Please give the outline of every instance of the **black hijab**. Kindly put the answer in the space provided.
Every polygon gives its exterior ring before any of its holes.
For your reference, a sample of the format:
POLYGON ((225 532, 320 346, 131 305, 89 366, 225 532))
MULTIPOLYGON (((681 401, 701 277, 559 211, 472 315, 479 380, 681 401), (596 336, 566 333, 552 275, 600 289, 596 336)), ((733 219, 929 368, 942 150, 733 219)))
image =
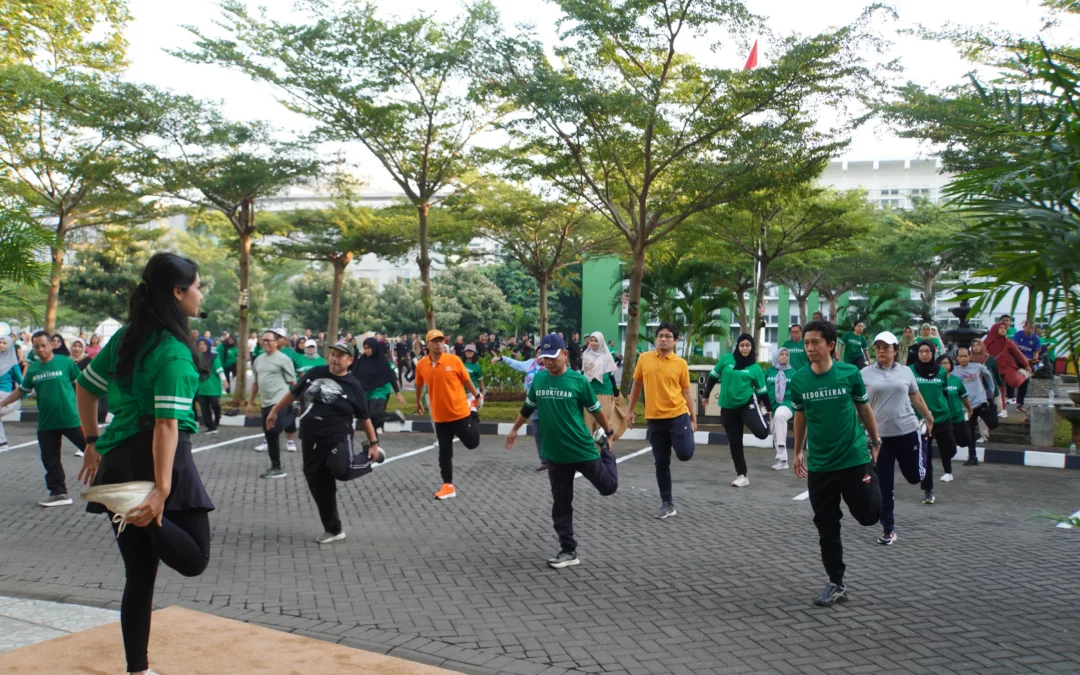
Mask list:
POLYGON ((370 348, 372 352, 371 357, 361 353, 353 364, 352 374, 359 382, 362 389, 366 392, 374 390, 391 383, 396 382, 396 376, 383 350, 383 346, 372 336, 363 341, 363 346, 370 348))
POLYGON ((939 374, 941 367, 936 359, 936 345, 931 341, 918 343, 914 362, 913 360, 912 366, 918 376, 927 379, 933 379, 939 374), (931 350, 932 359, 928 362, 924 362, 919 358, 918 353, 924 345, 931 350))
POLYGON ((741 334, 737 340, 733 352, 735 363, 735 370, 742 370, 756 363, 756 342, 752 335, 746 334, 741 334), (751 346, 750 354, 744 357, 740 352, 739 346, 742 341, 748 341, 751 346))
POLYGON ((53 347, 53 355, 58 355, 70 357, 70 352, 62 335, 58 333, 50 337, 50 343, 52 338, 59 339, 61 345, 58 347, 53 347))

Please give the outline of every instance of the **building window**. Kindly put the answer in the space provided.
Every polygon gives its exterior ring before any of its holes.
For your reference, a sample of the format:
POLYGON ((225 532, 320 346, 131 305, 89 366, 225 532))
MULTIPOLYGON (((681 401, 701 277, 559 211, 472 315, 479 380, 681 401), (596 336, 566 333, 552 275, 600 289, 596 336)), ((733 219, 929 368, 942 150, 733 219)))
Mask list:
POLYGON ((765 342, 767 343, 776 344, 778 341, 778 328, 774 327, 766 327, 765 332, 765 342))
POLYGON ((900 196, 901 192, 899 188, 885 188, 880 190, 880 197, 896 197, 900 196))
POLYGON ((880 199, 878 203, 879 208, 885 209, 898 208, 901 206, 901 200, 897 199, 880 199))
POLYGON ((789 326, 799 324, 800 320, 800 319, 799 315, 795 314, 797 315, 791 315, 790 317, 789 326))

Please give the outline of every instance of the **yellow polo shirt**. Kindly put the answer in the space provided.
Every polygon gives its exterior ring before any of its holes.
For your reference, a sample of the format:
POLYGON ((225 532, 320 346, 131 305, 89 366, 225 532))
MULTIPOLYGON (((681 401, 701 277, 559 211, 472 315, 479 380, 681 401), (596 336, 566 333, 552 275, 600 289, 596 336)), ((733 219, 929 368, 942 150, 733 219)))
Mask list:
POLYGON ((691 387, 687 362, 672 352, 666 357, 661 357, 655 350, 641 354, 637 361, 634 374, 634 380, 642 383, 645 394, 645 419, 671 419, 690 412, 682 391, 691 387))

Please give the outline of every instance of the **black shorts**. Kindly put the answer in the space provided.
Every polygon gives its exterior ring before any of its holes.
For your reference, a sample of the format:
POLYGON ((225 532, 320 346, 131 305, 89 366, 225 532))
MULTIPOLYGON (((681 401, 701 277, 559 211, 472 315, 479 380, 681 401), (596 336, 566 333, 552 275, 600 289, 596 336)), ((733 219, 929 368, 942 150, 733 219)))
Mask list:
MULTIPOLYGON (((153 435, 152 431, 139 433, 126 439, 103 455, 93 485, 113 484, 137 481, 155 481, 154 462, 152 451, 153 435)), ((164 506, 164 511, 187 511, 192 510, 211 511, 215 508, 204 486, 192 456, 190 437, 186 432, 179 432, 173 464, 171 490, 164 506)), ((105 506, 95 503, 89 503, 86 510, 91 513, 106 513, 105 506)))

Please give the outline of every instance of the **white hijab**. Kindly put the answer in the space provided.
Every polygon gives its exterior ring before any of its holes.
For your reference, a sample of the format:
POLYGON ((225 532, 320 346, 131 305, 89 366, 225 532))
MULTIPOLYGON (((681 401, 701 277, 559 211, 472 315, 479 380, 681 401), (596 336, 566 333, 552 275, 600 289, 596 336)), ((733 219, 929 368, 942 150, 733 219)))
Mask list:
POLYGON ((589 336, 598 340, 598 348, 589 347, 582 352, 583 372, 587 379, 602 382, 607 373, 615 372, 617 368, 605 341, 602 332, 596 331, 589 336))
POLYGON ((2 335, 0 338, 4 339, 7 345, 7 349, 0 351, 0 375, 6 374, 14 366, 18 364, 18 359, 16 355, 15 343, 9 335, 2 335))

